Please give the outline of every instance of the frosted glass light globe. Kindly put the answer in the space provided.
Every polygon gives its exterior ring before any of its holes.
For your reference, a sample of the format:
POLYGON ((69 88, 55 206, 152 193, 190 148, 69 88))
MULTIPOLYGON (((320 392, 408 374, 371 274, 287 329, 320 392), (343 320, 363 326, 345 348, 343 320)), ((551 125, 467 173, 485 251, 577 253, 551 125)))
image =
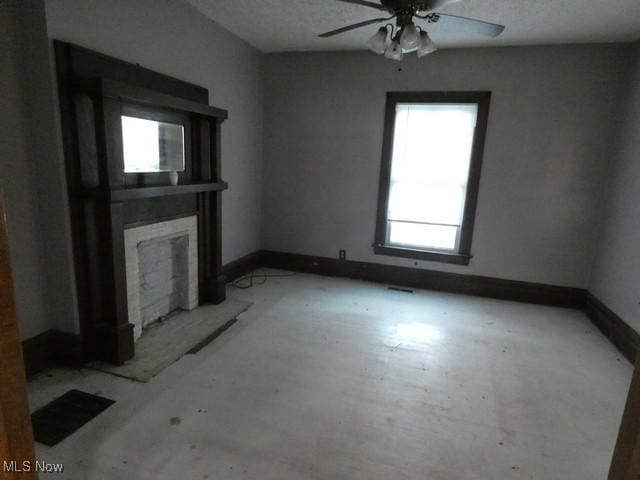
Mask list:
POLYGON ((419 39, 419 35, 417 29, 413 23, 411 23, 403 28, 400 39, 400 44, 404 50, 412 50, 418 46, 419 39))

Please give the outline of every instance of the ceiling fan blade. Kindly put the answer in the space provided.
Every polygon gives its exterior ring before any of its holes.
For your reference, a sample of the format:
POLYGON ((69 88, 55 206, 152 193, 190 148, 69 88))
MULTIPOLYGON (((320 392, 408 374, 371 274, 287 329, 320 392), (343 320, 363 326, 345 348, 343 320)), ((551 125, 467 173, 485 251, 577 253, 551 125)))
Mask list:
POLYGON ((439 20, 436 22, 447 27, 454 28, 471 33, 475 33, 495 37, 501 34, 504 30, 505 26, 483 21, 447 14, 437 13, 439 20))
POLYGON ((336 35, 355 29, 376 23, 378 23, 392 19, 394 16, 390 17, 373 19, 354 24, 324 33, 318 36, 322 38, 327 38, 336 35))
POLYGON ((336 0, 345 3, 347 3, 374 8, 381 10, 386 10, 386 8, 380 4, 368 1, 362 0, 336 0))

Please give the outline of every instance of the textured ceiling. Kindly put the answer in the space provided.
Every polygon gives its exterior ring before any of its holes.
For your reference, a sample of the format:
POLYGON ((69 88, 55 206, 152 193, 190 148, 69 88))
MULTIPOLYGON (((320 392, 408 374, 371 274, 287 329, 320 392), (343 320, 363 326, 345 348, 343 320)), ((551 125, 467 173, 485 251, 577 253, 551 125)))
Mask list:
MULTIPOLYGON (((495 46, 535 44, 582 43, 633 41, 640 38, 640 0, 462 0, 443 9, 442 13, 449 13, 507 25, 505 32, 499 38, 490 38, 456 32, 439 25, 432 25, 427 29, 440 48, 470 46, 495 46)), ((300 51, 357 50, 364 49, 364 43, 378 28, 374 25, 328 39, 317 38, 318 34, 352 23, 382 16, 386 13, 371 8, 347 4, 333 0, 186 0, 207 16, 264 52, 300 51)))

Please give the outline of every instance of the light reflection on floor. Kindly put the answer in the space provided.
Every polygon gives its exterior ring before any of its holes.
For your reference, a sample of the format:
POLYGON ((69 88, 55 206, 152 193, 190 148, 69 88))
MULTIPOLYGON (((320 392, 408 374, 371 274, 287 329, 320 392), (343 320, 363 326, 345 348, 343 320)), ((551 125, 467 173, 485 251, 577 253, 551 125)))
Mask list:
POLYGON ((439 328, 433 325, 415 322, 404 322, 396 325, 395 327, 394 338, 400 341, 405 342, 416 343, 433 344, 441 342, 444 338, 444 332, 439 328))

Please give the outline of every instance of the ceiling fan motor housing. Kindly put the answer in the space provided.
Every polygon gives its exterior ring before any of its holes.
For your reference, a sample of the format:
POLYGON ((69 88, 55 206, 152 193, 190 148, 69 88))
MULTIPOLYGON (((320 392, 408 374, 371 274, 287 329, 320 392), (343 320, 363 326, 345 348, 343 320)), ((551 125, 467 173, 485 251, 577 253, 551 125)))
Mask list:
POLYGON ((446 3, 441 0, 423 0, 419 1, 413 0, 380 0, 383 7, 387 10, 393 13, 408 13, 410 12, 414 14, 418 12, 427 12, 439 7, 441 4, 446 3))
POLYGON ((413 17, 420 12, 427 12, 432 10, 437 5, 438 1, 423 1, 401 0, 381 0, 382 6, 391 13, 395 14, 398 27, 403 27, 413 23, 413 17))
POLYGON ((414 14, 412 13, 399 13, 397 16, 397 23, 398 27, 404 27, 408 25, 413 23, 413 18, 414 14))

